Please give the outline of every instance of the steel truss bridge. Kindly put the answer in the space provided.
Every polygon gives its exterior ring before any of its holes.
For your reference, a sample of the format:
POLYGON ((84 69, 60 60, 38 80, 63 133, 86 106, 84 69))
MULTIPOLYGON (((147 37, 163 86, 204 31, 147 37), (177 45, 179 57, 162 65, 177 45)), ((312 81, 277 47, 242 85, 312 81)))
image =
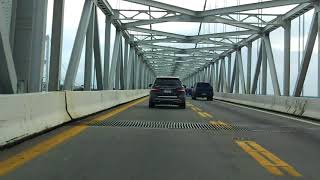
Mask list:
POLYGON ((91 0, 73 1, 72 10, 82 12, 70 48, 63 45, 70 33, 66 28, 66 19, 74 19, 65 14, 69 0, 0 0, 0 179, 140 179, 171 179, 175 180, 198 179, 320 179, 318 164, 320 147, 320 52, 320 0, 314 0, 249 0, 237 0, 237 5, 228 4, 229 0, 224 0, 224 7, 211 6, 212 0, 191 1, 185 0, 91 0), (173 106, 158 106, 148 109, 149 84, 153 83, 157 76, 178 76, 189 89, 197 82, 209 82, 214 90, 213 101, 196 100, 186 97, 187 109, 179 109, 173 106), (52 3, 52 23, 47 21, 52 3), (314 93, 313 97, 307 97, 311 88, 314 93), (308 23, 305 31, 305 15, 308 23), (297 28, 300 33, 297 41, 297 28), (198 7, 190 7, 190 3, 198 7))

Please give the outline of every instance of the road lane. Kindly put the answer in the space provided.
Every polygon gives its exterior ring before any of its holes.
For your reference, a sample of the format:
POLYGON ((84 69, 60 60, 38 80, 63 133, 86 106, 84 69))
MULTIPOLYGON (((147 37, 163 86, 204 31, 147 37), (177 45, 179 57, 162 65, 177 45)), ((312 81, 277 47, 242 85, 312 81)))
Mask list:
MULTIPOLYGON (((135 121, 143 124, 138 127, 113 127, 106 125, 97 126, 88 124, 89 118, 79 122, 67 125, 71 127, 87 126, 86 130, 52 149, 46 153, 40 155, 2 177, 0 179, 116 179, 175 179, 252 179, 318 179, 320 174, 317 169, 317 160, 319 160, 319 131, 314 126, 266 115, 260 112, 255 112, 237 107, 231 107, 217 101, 196 101, 188 99, 187 109, 171 108, 162 106, 150 110, 147 105, 147 100, 132 107, 107 119, 106 122, 113 122, 126 123, 130 121, 135 121), (300 174, 301 172, 302 177, 296 177, 281 168, 281 174, 276 175, 270 172, 239 146, 237 142, 254 142, 260 146, 259 154, 273 164, 270 154, 275 156, 290 167, 300 174), (198 123, 213 125, 215 129, 206 130, 199 128, 176 128, 172 129, 157 127, 142 127, 146 123, 164 123, 173 122, 177 124, 198 123), (267 153, 260 148, 267 149, 267 153)), ((103 123, 103 118, 108 117, 108 112, 102 115, 94 117, 103 123)), ((5 151, 14 151, 19 145, 5 151)), ((7 153, 0 152, 0 160, 2 155, 7 153)), ((279 164, 274 164, 277 169, 279 164)))

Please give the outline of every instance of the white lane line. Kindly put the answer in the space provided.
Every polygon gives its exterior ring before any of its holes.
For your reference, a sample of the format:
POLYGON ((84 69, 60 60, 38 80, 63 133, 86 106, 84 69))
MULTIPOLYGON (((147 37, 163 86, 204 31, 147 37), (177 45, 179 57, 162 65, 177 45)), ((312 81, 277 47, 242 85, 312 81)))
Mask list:
POLYGON ((219 100, 218 101, 220 102, 231 105, 243 108, 245 108, 260 112, 268 114, 271 114, 277 116, 282 117, 296 121, 305 123, 310 124, 317 126, 320 126, 320 123, 313 122, 309 120, 307 120, 300 118, 290 116, 277 113, 264 110, 253 108, 254 107, 249 107, 244 105, 234 104, 232 103, 219 100))

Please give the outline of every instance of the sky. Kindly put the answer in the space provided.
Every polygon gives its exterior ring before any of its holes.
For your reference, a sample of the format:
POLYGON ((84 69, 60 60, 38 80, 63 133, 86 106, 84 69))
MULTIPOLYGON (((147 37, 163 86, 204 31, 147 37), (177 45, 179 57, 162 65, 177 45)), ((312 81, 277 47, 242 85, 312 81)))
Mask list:
MULTIPOLYGON (((63 41, 62 64, 62 81, 64 79, 71 53, 72 48, 80 18, 84 0, 66 0, 65 5, 64 34, 63 41)), ((270 37, 275 60, 280 87, 282 90, 283 68, 283 28, 279 28, 271 33, 270 37)), ((299 50, 298 46, 299 42, 298 33, 298 17, 292 23, 291 52, 291 92, 292 94, 297 75, 298 59, 299 50)), ((196 35, 198 31, 199 23, 162 23, 160 24, 152 25, 152 28, 158 30, 163 30, 174 33, 185 35, 196 35)), ((316 43, 306 79, 304 91, 304 95, 309 96, 316 96, 317 88, 316 80, 317 78, 317 43, 316 43)), ((174 0, 163 0, 160 2, 168 3, 185 8, 199 11, 203 9, 204 0, 174 0)), ((238 4, 245 4, 257 2, 259 0, 208 0, 206 7, 207 9, 221 8, 225 6, 234 6, 238 4)), ((109 0, 109 2, 113 8, 132 9, 148 9, 147 7, 130 3, 120 0, 109 0)), ((103 13, 98 9, 98 17, 100 37, 100 47, 102 51, 102 57, 103 59, 104 40, 104 25, 105 19, 103 13)), ((76 80, 76 85, 82 85, 84 76, 84 47, 76 80)), ((216 32, 223 28, 221 25, 207 24, 207 23, 202 26, 201 34, 203 34, 216 32)), ((48 8, 47 33, 50 37, 51 31, 53 0, 48 0, 48 8)), ((287 6, 285 7, 280 7, 267 9, 263 9, 263 13, 284 13, 295 6, 287 6)), ((305 14, 305 25, 304 42, 306 42, 313 10, 305 14)), ((272 94, 273 92, 270 75, 268 73, 268 94, 272 94)), ((256 53, 253 53, 252 70, 251 68, 252 78, 255 69, 256 59, 256 53)), ((242 48, 242 53, 244 66, 246 63, 246 48, 242 48)), ((115 29, 113 26, 111 33, 111 45, 114 43, 115 29)), ((253 52, 257 52, 256 44, 254 41, 253 52)), ((227 27, 227 31, 232 31, 236 28, 227 27)), ((300 42, 300 52, 303 46, 300 42)), ((247 72, 246 66, 243 71, 247 72)), ((247 11, 250 12, 257 12, 257 10, 253 11, 247 11)), ((112 46, 110 48, 112 53, 113 48, 112 46)), ((302 41, 302 34, 300 39, 302 41)))

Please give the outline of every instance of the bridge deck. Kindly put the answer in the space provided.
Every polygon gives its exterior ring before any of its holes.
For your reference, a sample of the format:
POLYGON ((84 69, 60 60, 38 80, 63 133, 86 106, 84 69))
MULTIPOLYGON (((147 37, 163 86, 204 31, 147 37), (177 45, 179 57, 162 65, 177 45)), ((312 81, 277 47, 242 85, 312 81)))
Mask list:
POLYGON ((147 108, 147 99, 137 104, 128 104, 67 125, 13 147, 0 152, 0 180, 31 179, 46 179, 50 180, 63 179, 124 179, 151 180, 208 179, 258 179, 262 180, 279 179, 319 179, 320 175, 317 164, 320 159, 320 127, 316 125, 295 121, 288 118, 216 101, 188 100, 187 109, 160 107, 153 109, 147 108))

